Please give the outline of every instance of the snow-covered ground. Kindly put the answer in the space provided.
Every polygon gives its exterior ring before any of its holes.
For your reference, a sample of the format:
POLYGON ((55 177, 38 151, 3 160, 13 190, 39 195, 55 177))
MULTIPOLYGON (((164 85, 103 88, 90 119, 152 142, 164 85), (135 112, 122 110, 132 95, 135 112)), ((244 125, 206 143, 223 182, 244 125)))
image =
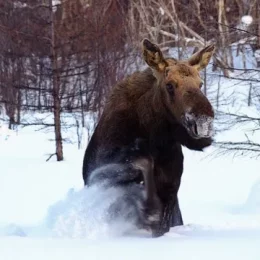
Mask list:
POLYGON ((260 161, 246 158, 233 158, 229 155, 213 158, 214 147, 207 149, 204 153, 192 152, 185 149, 185 167, 179 197, 185 223, 185 226, 172 228, 170 232, 160 238, 152 239, 148 233, 134 231, 126 233, 132 226, 122 220, 109 227, 104 220, 104 213, 107 206, 116 194, 113 189, 104 193, 96 192, 99 187, 94 187, 90 190, 84 190, 81 174, 82 160, 85 149, 77 150, 77 144, 64 144, 65 161, 58 163, 53 157, 49 162, 45 161, 53 151, 55 145, 48 140, 54 137, 52 132, 46 133, 42 131, 35 131, 35 127, 28 127, 12 133, 2 126, 0 132, 0 259, 6 260, 13 259, 25 260, 90 259, 120 260, 135 259, 182 259, 186 260, 233 259, 260 260, 260 161))

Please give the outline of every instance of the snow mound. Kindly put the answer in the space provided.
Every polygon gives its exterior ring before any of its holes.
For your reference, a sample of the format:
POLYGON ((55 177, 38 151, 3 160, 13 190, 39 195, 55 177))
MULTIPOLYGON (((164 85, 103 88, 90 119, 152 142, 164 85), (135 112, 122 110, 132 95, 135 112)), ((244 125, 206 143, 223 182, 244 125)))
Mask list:
POLYGON ((82 238, 94 239, 103 238, 115 237, 123 235, 126 233, 136 230, 134 223, 129 223, 123 216, 112 220, 108 214, 108 208, 118 199, 121 194, 119 189, 115 188, 109 188, 105 190, 95 184, 95 186, 76 191, 72 189, 68 192, 67 196, 64 200, 60 200, 49 208, 45 223, 55 237, 82 238))
POLYGON ((246 210, 246 212, 255 213, 260 213, 260 178, 252 187, 251 192, 250 192, 246 202, 244 206, 244 207, 246 210))
POLYGON ((15 224, 10 224, 4 228, 4 235, 7 236, 13 236, 26 237, 27 235, 23 229, 19 226, 15 224))

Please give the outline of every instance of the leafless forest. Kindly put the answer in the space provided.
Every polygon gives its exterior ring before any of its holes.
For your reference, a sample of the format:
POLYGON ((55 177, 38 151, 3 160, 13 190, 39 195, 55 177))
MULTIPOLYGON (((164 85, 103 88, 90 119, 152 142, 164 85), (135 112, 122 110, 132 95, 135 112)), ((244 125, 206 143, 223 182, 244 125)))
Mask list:
MULTIPOLYGON (((248 106, 255 106, 260 112, 260 0, 104 0, 61 0, 57 1, 49 0, 0 0, 0 39, 1 43, 0 54, 0 118, 4 111, 8 118, 9 128, 14 128, 18 125, 36 124, 40 126, 53 128, 55 133, 56 149, 55 153, 58 161, 63 160, 62 141, 62 127, 72 127, 62 124, 61 117, 65 114, 81 114, 81 121, 76 121, 74 128, 79 124, 83 127, 88 127, 85 118, 86 113, 93 112, 100 114, 105 100, 112 86, 134 69, 139 69, 144 65, 140 58, 140 41, 145 37, 159 44, 166 53, 171 49, 176 50, 176 58, 183 59, 188 52, 193 52, 210 43, 215 43, 217 48, 210 71, 204 72, 204 95, 209 95, 217 111, 221 109, 221 100, 216 90, 212 96, 210 86, 210 77, 212 73, 220 78, 225 77, 231 79, 236 71, 244 72, 239 80, 248 82, 250 86, 247 97, 248 106), (22 117, 23 113, 29 111, 53 113, 53 123, 47 124, 38 120, 27 122, 22 117), (248 49, 252 52, 255 66, 249 68, 246 61, 248 49), (234 60, 236 55, 241 57, 242 67, 237 68, 234 60), (238 53, 234 54, 233 45, 238 53), (259 77, 252 77, 252 72, 259 77)), ((221 143, 226 149, 236 151, 241 150, 260 153, 260 144, 249 141, 245 143, 221 143)), ((242 123, 247 120, 255 121, 255 131, 260 129, 260 117, 252 118, 235 114, 230 114, 229 122, 242 123)))

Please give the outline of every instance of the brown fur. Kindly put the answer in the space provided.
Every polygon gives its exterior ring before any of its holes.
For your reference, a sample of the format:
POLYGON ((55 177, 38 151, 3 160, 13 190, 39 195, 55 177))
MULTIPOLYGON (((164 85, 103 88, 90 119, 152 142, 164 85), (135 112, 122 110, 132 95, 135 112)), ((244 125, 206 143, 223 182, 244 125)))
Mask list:
POLYGON ((163 206, 163 217, 160 227, 153 235, 158 236, 168 231, 171 226, 183 224, 177 197, 183 170, 183 155, 180 145, 184 145, 193 150, 201 150, 210 145, 213 140, 209 137, 193 138, 181 122, 187 110, 198 116, 214 117, 214 112, 209 102, 200 90, 201 79, 198 71, 206 66, 215 48, 210 46, 195 54, 188 61, 178 61, 172 58, 165 59, 157 45, 143 40, 143 56, 150 68, 143 71, 134 73, 116 85, 107 101, 104 111, 92 137, 85 154, 83 166, 83 177, 86 185, 88 182, 88 176, 96 167, 113 161, 119 148, 132 142, 137 138, 144 138, 149 144, 149 151, 154 160, 154 172, 156 187, 158 194, 163 206), (173 93, 166 88, 168 83, 174 86, 173 93))

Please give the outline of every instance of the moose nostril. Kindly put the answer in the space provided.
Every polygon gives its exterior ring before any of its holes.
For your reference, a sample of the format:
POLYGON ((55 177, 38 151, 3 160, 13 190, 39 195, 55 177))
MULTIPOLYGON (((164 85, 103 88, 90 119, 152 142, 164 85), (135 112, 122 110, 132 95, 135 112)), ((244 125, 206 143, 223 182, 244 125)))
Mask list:
POLYGON ((193 126, 192 125, 192 123, 193 121, 186 117, 187 125, 189 127, 193 126))
POLYGON ((194 132, 197 136, 198 134, 198 130, 197 125, 195 121, 193 121, 194 132))
POLYGON ((193 124, 191 123, 195 121, 195 115, 192 113, 186 113, 185 116, 185 118, 188 124, 193 124))
POLYGON ((188 128, 193 129, 194 132, 197 136, 198 132, 197 124, 196 122, 194 118, 193 118, 189 115, 190 116, 186 116, 186 120, 187 126, 188 128))

